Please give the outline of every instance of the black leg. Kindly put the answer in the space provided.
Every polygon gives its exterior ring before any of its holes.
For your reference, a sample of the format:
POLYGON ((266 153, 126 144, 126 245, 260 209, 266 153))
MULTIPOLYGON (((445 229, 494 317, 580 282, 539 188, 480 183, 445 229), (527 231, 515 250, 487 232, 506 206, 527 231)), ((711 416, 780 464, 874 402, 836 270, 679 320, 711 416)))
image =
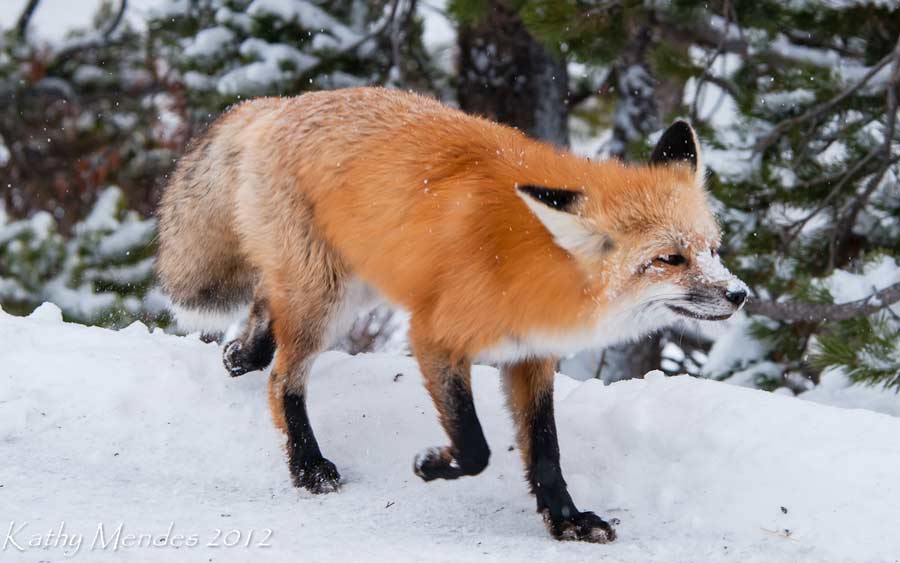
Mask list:
POLYGON ((415 473, 426 482, 436 479, 455 479, 462 476, 475 475, 484 470, 488 463, 490 452, 474 407, 471 391, 464 381, 454 378, 446 383, 446 389, 442 399, 447 415, 443 416, 445 429, 450 439, 451 446, 429 448, 417 456, 414 462, 415 473))
POLYGON ((536 497, 538 512, 542 514, 549 530, 554 537, 561 540, 574 540, 604 543, 614 540, 616 535, 610 525, 593 513, 579 511, 569 493, 562 473, 553 404, 553 388, 555 360, 551 358, 527 360, 503 367, 509 405, 512 409, 517 428, 517 441, 522 454, 531 491, 536 497))
POLYGON ((432 348, 419 342, 416 348, 416 354, 425 380, 425 384, 439 413, 441 422, 450 440, 450 446, 430 448, 416 456, 414 463, 414 472, 425 481, 437 479, 455 479, 462 476, 475 475, 484 470, 488 463, 490 452, 474 407, 470 382, 470 362, 465 359, 452 360, 450 354, 437 348, 432 348))
POLYGON ((552 392, 542 395, 538 400, 533 413, 530 428, 530 462, 527 469, 528 478, 531 489, 536 498, 538 511, 543 515, 550 531, 558 540, 578 540, 605 543, 615 539, 615 532, 610 525, 592 512, 580 512, 575 505, 567 489, 567 485, 562 474, 552 398, 552 392))
POLYGON ((323 457, 308 418, 304 396, 287 391, 284 395, 284 411, 288 437, 287 446, 291 476, 295 486, 304 488, 315 494, 334 492, 340 488, 340 476, 334 464, 323 457))

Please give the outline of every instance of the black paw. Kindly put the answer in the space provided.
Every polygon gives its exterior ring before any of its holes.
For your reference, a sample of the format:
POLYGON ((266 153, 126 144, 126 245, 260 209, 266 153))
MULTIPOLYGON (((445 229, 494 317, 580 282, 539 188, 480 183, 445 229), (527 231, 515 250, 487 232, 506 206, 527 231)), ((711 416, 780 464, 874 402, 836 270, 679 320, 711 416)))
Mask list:
POLYGON ((291 474, 293 482, 296 487, 303 488, 314 494, 322 494, 336 492, 340 489, 340 475, 334 464, 327 459, 322 458, 312 461, 308 461, 302 464, 291 464, 291 474))
POLYGON ((237 377, 249 372, 264 369, 271 362, 272 356, 264 350, 246 349, 243 342, 239 339, 235 339, 226 344, 223 351, 223 362, 226 369, 232 377, 237 377))
POLYGON ((449 447, 429 448, 416 455, 413 462, 413 467, 415 474, 425 481, 430 481, 436 479, 455 479, 462 475, 460 465, 453 455, 449 447))
POLYGON ((454 479, 464 476, 473 476, 482 472, 488 465, 490 452, 486 445, 484 447, 471 449, 462 455, 449 446, 429 448, 418 454, 413 462, 415 474, 427 482, 436 479, 454 479))
POLYGON ((543 510, 543 516, 546 524, 553 537, 561 541, 582 541, 594 543, 608 543, 616 540, 616 533, 612 526, 592 512, 576 512, 574 516, 553 521, 548 510, 543 510))

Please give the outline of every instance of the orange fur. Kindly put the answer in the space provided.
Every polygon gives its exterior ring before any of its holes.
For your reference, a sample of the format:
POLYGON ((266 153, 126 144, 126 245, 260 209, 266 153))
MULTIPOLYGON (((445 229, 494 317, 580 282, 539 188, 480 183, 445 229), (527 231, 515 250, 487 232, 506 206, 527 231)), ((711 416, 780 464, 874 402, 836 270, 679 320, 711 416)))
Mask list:
MULTIPOLYGON (((184 158, 160 208, 160 279, 176 303, 224 309, 228 303, 247 303, 255 292, 270 296, 275 332, 293 346, 290 324, 310 321, 315 330, 327 330, 348 280, 358 279, 412 313, 416 337, 467 359, 503 343, 524 341, 535 336, 587 333, 611 314, 616 305, 661 282, 689 289, 703 280, 694 268, 645 268, 656 256, 679 252, 690 259, 717 246, 719 233, 703 187, 702 174, 685 165, 633 166, 615 160, 593 161, 529 138, 514 129, 468 115, 419 95, 376 88, 360 88, 307 94, 294 98, 252 100, 226 113, 184 158), (579 191, 584 197, 576 211, 580 224, 610 240, 609 250, 581 257, 561 247, 516 190, 526 184, 579 191)), ((303 347, 312 353, 329 343, 317 341, 303 347)))
POLYGON ((229 187, 233 221, 242 256, 274 284, 294 282, 283 259, 299 251, 311 219, 316 232, 353 274, 372 285, 390 301, 410 310, 429 339, 468 357, 506 337, 537 331, 569 331, 592 321, 609 300, 631 284, 636 256, 647 257, 689 241, 677 241, 681 233, 700 233, 708 245, 719 236, 702 190, 691 171, 682 166, 627 166, 615 161, 594 162, 530 139, 516 130, 452 110, 433 100, 408 93, 368 88, 306 94, 297 98, 246 102, 222 118, 217 131, 237 153, 237 181, 229 187), (536 184, 584 191, 588 198, 582 214, 600 230, 611 234, 616 248, 591 275, 559 245, 517 196, 516 185, 536 184))

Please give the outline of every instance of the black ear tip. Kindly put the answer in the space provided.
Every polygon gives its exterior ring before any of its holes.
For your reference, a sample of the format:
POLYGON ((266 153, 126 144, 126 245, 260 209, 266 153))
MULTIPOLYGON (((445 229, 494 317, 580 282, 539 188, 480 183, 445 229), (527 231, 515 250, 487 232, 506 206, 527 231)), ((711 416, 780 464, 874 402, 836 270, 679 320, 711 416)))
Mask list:
POLYGON ((676 161, 687 162, 696 168, 698 163, 696 140, 694 130, 686 120, 676 120, 662 135, 650 158, 650 164, 664 164, 676 161))
POLYGON ((571 212, 582 196, 581 192, 565 189, 560 189, 528 184, 530 185, 517 185, 516 189, 520 192, 546 205, 559 211, 571 212))
POLYGON ((681 135, 686 135, 693 136, 693 128, 687 121, 679 119, 679 120, 674 121, 666 131, 664 135, 671 133, 677 133, 681 135))

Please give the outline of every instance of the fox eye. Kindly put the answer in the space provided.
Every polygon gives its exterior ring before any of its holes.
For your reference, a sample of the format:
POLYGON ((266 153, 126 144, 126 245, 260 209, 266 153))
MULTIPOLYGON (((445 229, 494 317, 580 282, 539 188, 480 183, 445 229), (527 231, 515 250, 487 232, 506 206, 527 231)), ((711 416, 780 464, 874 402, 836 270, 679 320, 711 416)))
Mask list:
POLYGON ((677 266, 685 264, 687 260, 683 255, 679 254, 670 254, 657 257, 655 261, 661 262, 671 266, 677 266))

